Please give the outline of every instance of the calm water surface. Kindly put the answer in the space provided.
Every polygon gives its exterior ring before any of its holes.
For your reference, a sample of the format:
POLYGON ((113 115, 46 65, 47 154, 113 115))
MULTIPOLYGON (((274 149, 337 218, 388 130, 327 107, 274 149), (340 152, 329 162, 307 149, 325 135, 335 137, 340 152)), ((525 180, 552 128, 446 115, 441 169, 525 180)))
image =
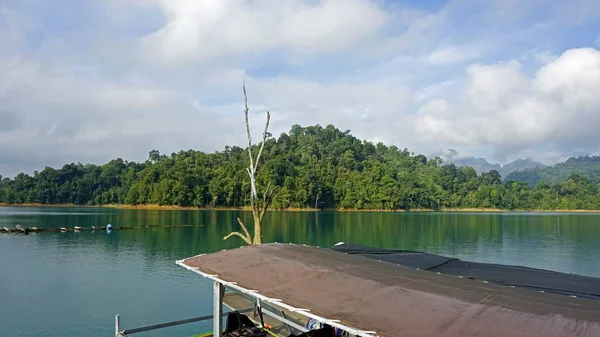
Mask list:
MULTIPOLYGON (((0 207, 0 226, 14 227, 18 223, 32 227, 87 226, 96 225, 139 226, 139 229, 113 232, 43 233, 28 235, 0 235, 0 336, 112 336, 114 327, 114 313, 121 314, 123 327, 127 328, 211 313, 211 284, 192 273, 175 265, 175 260, 203 253, 238 247, 243 243, 238 237, 223 242, 221 238, 232 230, 238 230, 234 217, 239 216, 250 221, 250 213, 230 211, 146 211, 91 208, 30 208, 0 207), (200 225, 195 227, 143 228, 147 225, 200 225)), ((265 218, 265 241, 304 243, 326 247, 341 241, 378 247, 417 250, 478 261, 522 265, 600 277, 600 214, 560 214, 526 213, 491 214, 449 213, 404 213, 270 212, 265 218)), ((211 322, 205 322, 151 332, 139 336, 186 336, 211 330, 211 322)))

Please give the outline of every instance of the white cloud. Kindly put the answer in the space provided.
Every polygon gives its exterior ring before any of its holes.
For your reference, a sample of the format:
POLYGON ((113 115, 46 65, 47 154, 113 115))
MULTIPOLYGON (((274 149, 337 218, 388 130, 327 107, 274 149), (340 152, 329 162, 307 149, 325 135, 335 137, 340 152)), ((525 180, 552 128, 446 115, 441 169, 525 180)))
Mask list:
POLYGON ((556 55, 550 51, 547 50, 547 51, 537 53, 534 55, 538 61, 539 61, 543 64, 545 64, 549 63, 554 60, 559 56, 557 55, 556 55))
POLYGON ((560 100, 560 104, 564 105, 577 113, 583 113, 600 106, 600 87, 598 86, 600 78, 600 50, 589 48, 567 50, 562 56, 544 67, 536 74, 536 85, 541 91, 554 98, 560 100))
POLYGON ((562 151, 573 151, 583 149, 599 150, 596 142, 600 141, 600 134, 593 130, 600 124, 600 51, 592 48, 567 50, 556 59, 539 69, 533 77, 529 77, 522 72, 519 64, 515 62, 490 65, 472 65, 467 72, 469 83, 461 103, 452 105, 447 102, 431 101, 421 109, 415 124, 420 135, 427 138, 431 142, 459 145, 475 145, 480 144, 493 146, 500 159, 537 144, 551 144, 556 149, 562 151))
POLYGON ((418 112, 418 122, 414 124, 416 125, 415 132, 421 137, 421 141, 428 143, 432 143, 443 138, 445 143, 456 144, 463 144, 466 140, 463 135, 457 133, 453 130, 453 123, 452 121, 454 112, 450 103, 442 99, 435 99, 430 101, 421 107, 418 112))
MULTIPOLYGON (((523 156, 527 156, 527 153, 531 154, 527 157, 530 157, 534 160, 546 165, 552 165, 558 162, 561 162, 567 160, 569 156, 565 155, 565 153, 561 151, 556 150, 553 150, 540 153, 528 151, 524 151, 523 156)), ((571 154, 574 155, 576 154, 571 154)))
POLYGON ((479 53, 475 50, 471 48, 467 47, 445 47, 437 49, 427 57, 427 61, 431 64, 438 65, 446 65, 454 63, 466 61, 475 58, 479 56, 479 53))
POLYGON ((206 60, 222 57, 245 55, 251 57, 277 49, 307 55, 312 55, 341 49, 359 43, 364 39, 378 32, 387 19, 387 14, 372 1, 364 0, 328 0, 313 2, 298 0, 281 1, 275 0, 264 0, 251 3, 233 0, 155 0, 165 14, 167 23, 159 30, 142 38, 143 50, 168 62, 178 62, 206 60))
POLYGON ((449 80, 433 85, 428 85, 418 91, 415 96, 415 100, 419 102, 424 100, 442 96, 444 93, 449 91, 449 87, 456 84, 457 80, 449 80))
POLYGON ((435 149, 431 151, 428 155, 430 157, 438 157, 442 159, 444 163, 450 163, 454 161, 457 161, 461 159, 469 158, 473 158, 474 154, 470 152, 466 151, 466 152, 459 149, 454 149, 435 149))
POLYGON ((0 131, 0 154, 2 162, 10 174, 18 168, 9 169, 7 163, 11 158, 20 161, 19 170, 41 169, 45 165, 57 166, 69 162, 104 162, 116 157, 132 160, 143 160, 149 150, 155 149, 177 151, 181 149, 201 147, 211 149, 219 148, 228 141, 227 137, 212 131, 225 129, 228 117, 217 117, 210 109, 196 107, 177 92, 162 87, 112 82, 96 82, 92 76, 76 73, 66 65, 50 69, 34 61, 22 58, 8 62, 0 58, 0 99, 4 115, 16 117, 13 128, 0 131), (202 137, 202 134, 211 134, 211 137, 202 137))
MULTIPOLYGON (((530 22, 525 22, 542 5, 542 1, 519 7, 514 1, 500 12, 484 1, 450 1, 437 9, 414 8, 384 0, 180 0, 82 1, 86 6, 69 7, 74 21, 57 25, 57 11, 64 9, 30 1, 26 7, 17 0, 6 0, 0 7, 0 142, 0 173, 7 175, 75 161, 100 163, 116 157, 141 161, 152 148, 168 153, 190 148, 206 151, 220 150, 226 145, 244 145, 241 82, 247 81, 253 128, 258 135, 266 109, 272 112, 274 134, 288 130, 293 125, 333 124, 363 138, 378 140, 417 152, 430 153, 432 149, 452 148, 486 157, 486 150, 494 147, 499 157, 524 153, 555 158, 587 146, 591 152, 599 150, 596 128, 599 121, 597 49, 575 49, 562 53, 573 44, 567 28, 578 30, 576 19, 565 24, 540 16, 530 22)), ((590 0, 577 0, 591 6, 590 0)))
POLYGON ((36 29, 37 27, 36 23, 31 20, 26 16, 16 11, 4 6, 0 5, 0 56, 4 53, 8 53, 10 50, 23 44, 28 33, 36 29))
POLYGON ((281 118, 279 122, 274 123, 274 127, 278 128, 278 132, 288 131, 292 124, 308 125, 321 124, 321 125, 332 124, 341 129, 351 129, 356 136, 383 139, 389 142, 395 139, 395 132, 404 131, 406 114, 412 103, 412 91, 407 87, 391 83, 379 83, 371 81, 358 84, 334 83, 321 83, 282 76, 271 79, 254 79, 248 82, 249 93, 266 108, 277 112, 274 116, 281 118))

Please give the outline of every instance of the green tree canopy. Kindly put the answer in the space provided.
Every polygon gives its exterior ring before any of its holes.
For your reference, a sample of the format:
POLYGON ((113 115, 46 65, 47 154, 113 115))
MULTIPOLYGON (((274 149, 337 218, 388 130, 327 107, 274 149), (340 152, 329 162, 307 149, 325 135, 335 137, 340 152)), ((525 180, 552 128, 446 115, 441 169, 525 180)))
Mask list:
MULTIPOLYGON (((585 162, 588 168, 586 172, 574 172, 554 181, 533 184, 516 178, 502 181, 497 170, 478 175, 473 168, 444 163, 438 158, 428 158, 420 154, 412 154, 406 149, 363 141, 352 136, 349 130, 341 131, 330 124, 323 128, 319 125, 303 127, 295 124, 289 132, 266 141, 257 180, 258 186, 277 185, 278 191, 271 205, 276 208, 309 208, 403 209, 486 208, 517 209, 600 209, 600 188, 598 177, 584 173, 599 171, 600 163, 596 157, 578 160, 585 162)), ((223 151, 208 153, 192 150, 182 151, 166 156, 154 150, 149 153, 148 160, 142 163, 130 162, 118 158, 100 166, 88 164, 68 164, 58 169, 48 167, 31 175, 21 173, 12 179, 0 178, 0 202, 9 203, 73 204, 82 205, 129 204, 151 204, 208 207, 236 207, 249 205, 250 186, 245 169, 250 165, 246 150, 237 146, 227 146, 223 151)))

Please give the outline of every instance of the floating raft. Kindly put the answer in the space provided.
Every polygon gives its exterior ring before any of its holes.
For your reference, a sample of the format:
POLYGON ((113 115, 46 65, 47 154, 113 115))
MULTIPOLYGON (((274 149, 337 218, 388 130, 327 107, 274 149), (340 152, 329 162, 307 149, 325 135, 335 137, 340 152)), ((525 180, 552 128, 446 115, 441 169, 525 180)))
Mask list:
POLYGON ((91 226, 85 227, 79 226, 75 226, 71 228, 65 227, 42 228, 34 227, 25 227, 21 225, 17 225, 13 228, 5 227, 0 227, 0 233, 17 234, 25 234, 45 232, 71 232, 94 231, 103 231, 107 229, 111 231, 120 230, 128 230, 152 228, 163 228, 182 227, 186 227, 203 226, 201 225, 176 225, 170 226, 156 225, 134 226, 115 226, 111 225, 103 226, 91 226))
MULTIPOLYGON (((96 226, 84 227, 76 226, 72 228, 62 227, 49 228, 27 227, 18 225, 14 228, 5 227, 0 228, 0 233, 19 234, 24 234, 46 232, 69 232, 92 231, 102 231, 106 230, 106 226, 96 226)), ((112 230, 125 230, 138 228, 140 227, 129 227, 121 226, 119 227, 113 227, 112 230)))

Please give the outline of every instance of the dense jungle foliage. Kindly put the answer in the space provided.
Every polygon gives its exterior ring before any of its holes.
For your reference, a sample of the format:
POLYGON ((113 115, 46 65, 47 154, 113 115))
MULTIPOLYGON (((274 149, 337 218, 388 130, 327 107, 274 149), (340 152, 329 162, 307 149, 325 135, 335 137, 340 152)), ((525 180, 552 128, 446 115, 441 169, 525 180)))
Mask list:
MULTIPOLYGON (((511 180, 503 182, 497 170, 478 175, 473 168, 445 164, 438 158, 429 159, 422 155, 416 155, 405 149, 362 141, 352 136, 349 131, 341 131, 330 125, 302 127, 295 124, 289 132, 267 141, 257 179, 260 187, 270 182, 279 187, 273 202, 273 208, 419 209, 471 208, 536 209, 600 209, 599 184, 575 173, 554 184, 540 183, 531 188, 528 183, 511 180)), ((193 150, 183 151, 166 156, 152 150, 147 161, 139 163, 115 159, 101 166, 86 164, 68 164, 60 169, 46 168, 32 176, 21 173, 13 179, 5 178, 0 181, 0 202, 9 203, 73 204, 84 205, 129 204, 151 204, 208 207, 236 207, 248 205, 249 180, 245 169, 248 165, 248 154, 244 149, 234 146, 219 152, 209 154, 193 150)))
POLYGON ((523 181, 528 183, 531 188, 539 183, 543 182, 551 184, 555 184, 567 180, 571 175, 576 174, 587 178, 593 182, 600 182, 600 156, 582 156, 570 158, 564 162, 548 167, 539 167, 513 172, 505 178, 509 180, 523 181))

